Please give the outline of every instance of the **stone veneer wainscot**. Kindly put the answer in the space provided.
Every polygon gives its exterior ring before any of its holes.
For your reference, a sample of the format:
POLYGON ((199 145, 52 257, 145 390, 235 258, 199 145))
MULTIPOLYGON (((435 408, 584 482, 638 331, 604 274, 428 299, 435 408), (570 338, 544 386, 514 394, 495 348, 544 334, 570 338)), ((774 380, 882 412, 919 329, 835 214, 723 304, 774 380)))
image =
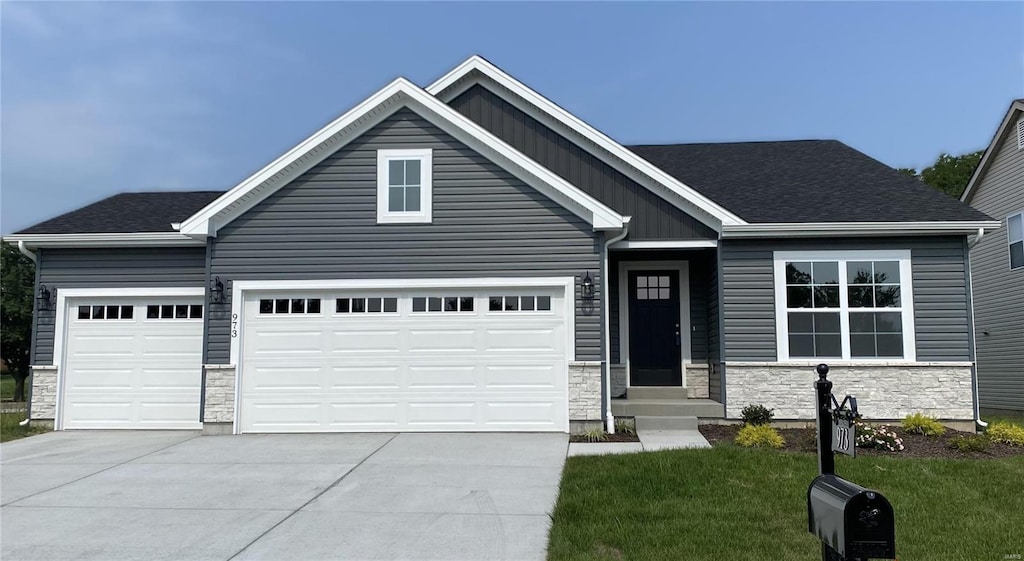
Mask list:
POLYGON ((30 420, 54 420, 55 416, 58 387, 58 367, 54 365, 37 365, 31 367, 31 403, 30 420))
POLYGON ((205 365, 205 394, 203 414, 203 423, 230 423, 234 421, 235 405, 235 385, 236 367, 232 365, 205 365))
POLYGON ((569 363, 568 397, 569 405, 569 420, 574 421, 598 421, 602 419, 602 361, 578 361, 569 363))

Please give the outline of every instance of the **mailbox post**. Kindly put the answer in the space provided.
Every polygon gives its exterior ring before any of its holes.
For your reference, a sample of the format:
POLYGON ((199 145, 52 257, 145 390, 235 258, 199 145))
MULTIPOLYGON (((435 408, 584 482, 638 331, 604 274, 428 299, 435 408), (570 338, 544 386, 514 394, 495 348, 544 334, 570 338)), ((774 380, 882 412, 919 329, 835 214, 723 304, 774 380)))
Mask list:
POLYGON ((815 368, 819 379, 815 382, 818 435, 818 460, 819 474, 808 487, 808 530, 822 541, 822 561, 852 561, 872 559, 891 559, 895 557, 895 533, 893 509, 888 500, 878 492, 861 487, 836 475, 834 453, 838 451, 853 456, 855 452, 853 419, 857 410, 856 399, 848 396, 839 405, 831 391, 834 384, 826 378, 830 368, 825 364, 820 364, 815 368), (834 441, 833 430, 840 436, 834 441))

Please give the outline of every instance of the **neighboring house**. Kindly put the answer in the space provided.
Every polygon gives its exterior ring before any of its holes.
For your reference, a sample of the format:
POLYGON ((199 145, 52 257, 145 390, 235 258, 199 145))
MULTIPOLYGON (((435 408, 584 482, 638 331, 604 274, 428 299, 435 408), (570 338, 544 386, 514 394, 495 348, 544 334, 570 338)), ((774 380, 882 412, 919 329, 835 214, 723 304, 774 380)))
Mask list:
POLYGON ((1012 103, 973 175, 961 199, 987 215, 1000 219, 1004 227, 983 236, 970 250, 975 300, 974 307, 978 379, 978 394, 981 407, 988 413, 1024 413, 1024 98, 1012 103))
POLYGON ((129 193, 112 197, 7 237, 38 261, 31 418, 55 421, 58 428, 200 428, 213 432, 405 431, 565 431, 635 415, 642 426, 692 426, 695 417, 738 418, 744 405, 757 402, 776 409, 777 419, 813 419, 814 364, 830 362, 837 392, 855 394, 868 418, 894 419, 919 410, 952 422, 974 420, 968 238, 999 223, 835 140, 624 147, 484 60, 474 56, 425 89, 399 78, 227 192, 129 193))

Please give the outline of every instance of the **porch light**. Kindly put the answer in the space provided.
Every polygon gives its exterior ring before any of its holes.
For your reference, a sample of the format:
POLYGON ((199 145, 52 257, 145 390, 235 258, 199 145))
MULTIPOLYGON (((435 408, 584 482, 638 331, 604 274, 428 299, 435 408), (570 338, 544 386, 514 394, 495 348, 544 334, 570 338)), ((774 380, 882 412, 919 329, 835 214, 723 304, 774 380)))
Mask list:
POLYGON ((41 284, 37 296, 38 310, 51 310, 53 304, 52 297, 55 295, 47 288, 45 284, 41 284))
POLYGON ((593 280, 589 274, 589 271, 587 271, 581 282, 581 286, 582 298, 588 300, 592 300, 594 297, 594 284, 593 280))
POLYGON ((211 282, 210 293, 211 291, 211 303, 222 303, 224 300, 224 285, 219 276, 216 276, 211 282))

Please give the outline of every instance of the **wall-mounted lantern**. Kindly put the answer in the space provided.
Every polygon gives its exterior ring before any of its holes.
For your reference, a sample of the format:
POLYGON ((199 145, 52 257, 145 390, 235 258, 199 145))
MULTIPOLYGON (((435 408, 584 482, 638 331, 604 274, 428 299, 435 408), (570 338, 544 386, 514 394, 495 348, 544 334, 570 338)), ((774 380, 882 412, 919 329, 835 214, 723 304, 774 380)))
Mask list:
POLYGON ((211 291, 211 303, 224 303, 224 285, 219 276, 216 276, 211 282, 210 293, 211 291))
POLYGON ((39 310, 50 310, 53 308, 56 290, 51 291, 45 284, 40 284, 38 293, 36 298, 37 300, 37 305, 39 310))
POLYGON ((594 296, 594 281, 587 270, 581 282, 581 290, 582 298, 586 300, 593 300, 594 296))

